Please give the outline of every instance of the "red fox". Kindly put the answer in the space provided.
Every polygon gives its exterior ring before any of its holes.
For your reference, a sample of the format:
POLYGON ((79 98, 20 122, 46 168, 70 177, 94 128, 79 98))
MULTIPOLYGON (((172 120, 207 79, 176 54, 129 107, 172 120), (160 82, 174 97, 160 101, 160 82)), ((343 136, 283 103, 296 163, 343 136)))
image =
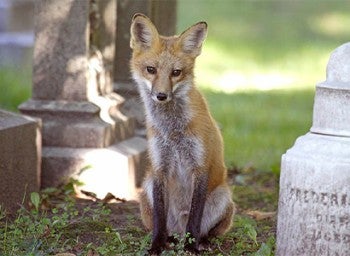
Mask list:
POLYGON ((153 231, 150 254, 160 254, 166 247, 168 238, 176 234, 190 236, 185 245, 186 250, 198 253, 202 246, 207 244, 210 237, 224 234, 230 228, 235 210, 230 189, 226 181, 227 172, 224 162, 222 137, 216 124, 209 112, 206 101, 194 85, 194 66, 196 57, 201 53, 202 44, 206 37, 208 25, 204 22, 197 23, 178 36, 166 37, 159 35, 157 30, 149 18, 142 14, 135 14, 132 20, 130 45, 133 51, 130 65, 133 77, 137 84, 145 108, 147 133, 149 144, 150 170, 143 184, 143 191, 140 195, 141 217, 146 228, 153 231))

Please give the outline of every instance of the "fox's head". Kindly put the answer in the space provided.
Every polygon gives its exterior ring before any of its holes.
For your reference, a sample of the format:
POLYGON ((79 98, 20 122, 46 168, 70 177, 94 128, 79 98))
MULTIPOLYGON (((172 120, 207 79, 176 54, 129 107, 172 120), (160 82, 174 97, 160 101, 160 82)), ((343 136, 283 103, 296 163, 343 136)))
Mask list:
POLYGON ((196 57, 201 53, 202 44, 206 37, 207 33, 207 24, 204 22, 200 22, 190 27, 178 36, 166 37, 159 35, 158 31, 149 18, 142 14, 135 14, 132 20, 130 46, 133 50, 131 62, 131 70, 134 78, 140 87, 143 97, 151 97, 155 102, 164 103, 171 101, 175 97, 181 97, 189 90, 193 83, 193 70, 196 57))

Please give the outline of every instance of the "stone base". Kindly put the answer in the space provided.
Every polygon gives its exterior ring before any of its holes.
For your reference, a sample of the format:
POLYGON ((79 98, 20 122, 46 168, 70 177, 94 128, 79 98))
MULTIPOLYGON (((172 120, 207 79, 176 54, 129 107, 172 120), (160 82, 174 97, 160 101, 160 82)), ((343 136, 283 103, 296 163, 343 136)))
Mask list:
POLYGON ((31 99, 19 106, 21 113, 43 119, 43 145, 48 147, 95 148, 103 148, 111 145, 116 141, 118 142, 129 138, 134 135, 134 119, 121 114, 118 109, 123 104, 124 99, 114 93, 107 96, 95 97, 92 102, 86 101, 59 101, 37 100, 31 99))
POLYGON ((31 118, 8 112, 0 110, 0 140, 1 144, 0 149, 0 204, 8 210, 13 211, 18 208, 21 204, 26 202, 31 192, 39 190, 40 184, 40 157, 41 145, 40 122, 31 118))
POLYGON ((126 99, 124 103, 122 104, 121 108, 121 112, 127 116, 132 117, 136 120, 136 128, 135 132, 137 135, 146 137, 145 126, 145 114, 144 105, 141 99, 135 83, 131 82, 115 82, 114 85, 114 90, 120 95, 126 99))
POLYGON ((95 193, 98 198, 104 198, 107 193, 111 193, 119 198, 132 199, 137 199, 136 189, 141 186, 147 164, 147 143, 145 139, 138 137, 134 137, 119 143, 114 144, 106 148, 75 148, 43 147, 42 170, 42 188, 48 187, 57 186, 68 181, 70 177, 74 177, 83 182, 84 184, 80 189, 95 193))
POLYGON ((41 187, 55 187, 66 182, 72 177, 79 179, 85 184, 82 189, 96 194, 98 198, 103 198, 107 193, 111 193, 118 197, 132 199, 136 199, 136 188, 141 185, 145 166, 147 145, 145 139, 134 136, 135 126, 135 119, 124 115, 119 111, 125 100, 117 94, 111 93, 106 95, 93 97, 88 101, 72 101, 31 99, 20 105, 19 109, 22 113, 42 119, 43 148, 42 155, 42 166, 41 187))

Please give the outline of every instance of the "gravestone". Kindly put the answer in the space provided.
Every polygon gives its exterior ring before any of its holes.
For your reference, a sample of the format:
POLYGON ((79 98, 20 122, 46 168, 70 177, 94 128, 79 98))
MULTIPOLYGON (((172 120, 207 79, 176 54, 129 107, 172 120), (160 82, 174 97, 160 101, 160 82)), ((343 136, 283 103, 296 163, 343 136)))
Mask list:
POLYGON ((116 0, 89 1, 71 0, 36 0, 34 9, 35 25, 35 39, 33 65, 33 85, 32 98, 18 107, 22 113, 42 119, 42 135, 43 139, 42 162, 42 187, 56 186, 68 181, 70 177, 76 177, 86 184, 82 189, 96 193, 98 197, 103 197, 109 192, 124 198, 135 198, 137 188, 140 184, 143 176, 143 166, 146 159, 146 140, 134 136, 135 122, 133 118, 127 117, 119 111, 125 99, 113 92, 113 80, 115 45, 116 7, 116 0))
POLYGON ((336 49, 331 55, 327 68, 327 79, 316 86, 316 90, 313 114, 313 124, 309 133, 297 139, 294 146, 282 156, 277 234, 277 255, 282 256, 289 255, 326 256, 345 256, 350 255, 350 114, 350 42, 336 49))
POLYGON ((0 205, 10 211, 13 211, 18 208, 21 204, 26 202, 31 192, 38 191, 40 187, 40 168, 41 160, 40 156, 41 150, 41 145, 40 122, 31 118, 12 113, 6 111, 0 110, 0 140, 1 144, 0 149, 0 205))

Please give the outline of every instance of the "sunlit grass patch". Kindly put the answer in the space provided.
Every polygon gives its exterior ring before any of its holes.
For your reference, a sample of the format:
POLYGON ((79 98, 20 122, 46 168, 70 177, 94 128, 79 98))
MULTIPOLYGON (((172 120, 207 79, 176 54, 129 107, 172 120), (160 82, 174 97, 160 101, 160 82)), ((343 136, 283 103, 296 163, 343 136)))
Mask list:
POLYGON ((317 17, 313 17, 310 21, 309 24, 312 30, 313 30, 317 33, 320 33, 326 36, 337 37, 341 36, 350 32, 349 31, 350 18, 348 14, 330 11, 329 13, 326 13, 317 17))
POLYGON ((349 40, 350 36, 350 20, 345 9, 350 8, 350 2, 338 1, 320 1, 316 2, 312 0, 302 1, 254 1, 238 0, 234 1, 224 0, 219 1, 201 0, 192 0, 188 1, 178 0, 178 28, 179 32, 197 21, 204 20, 209 23, 208 38, 204 44, 202 54, 198 59, 196 72, 198 84, 206 88, 217 91, 228 92, 252 90, 262 90, 300 88, 313 88, 316 83, 325 80, 326 65, 331 52, 338 46, 349 40))
POLYGON ((203 50, 202 54, 198 59, 196 69, 196 80, 199 87, 218 92, 230 93, 240 91, 265 91, 277 89, 283 89, 287 90, 296 89, 310 89, 314 88, 316 83, 325 80, 325 72, 327 63, 330 53, 325 50, 300 49, 293 55, 288 56, 284 59, 265 65, 253 59, 246 58, 245 56, 237 55, 233 52, 217 47, 215 43, 209 41, 203 50))

